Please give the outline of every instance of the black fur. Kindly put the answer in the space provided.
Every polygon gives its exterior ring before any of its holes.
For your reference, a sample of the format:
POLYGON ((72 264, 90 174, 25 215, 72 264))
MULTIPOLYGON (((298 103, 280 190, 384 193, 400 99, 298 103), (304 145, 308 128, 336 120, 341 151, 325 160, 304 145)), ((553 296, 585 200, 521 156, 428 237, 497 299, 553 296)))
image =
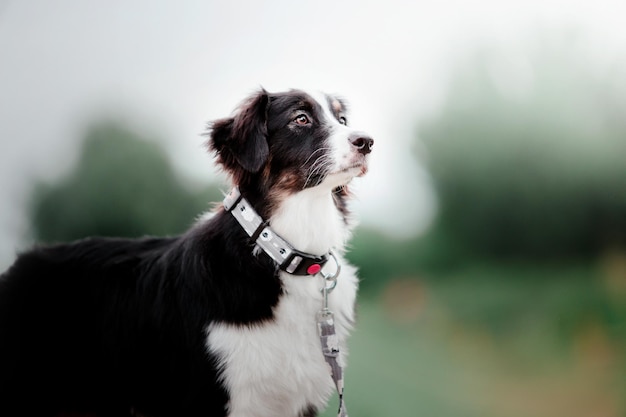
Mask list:
POLYGON ((235 117, 219 120, 213 123, 211 140, 212 146, 220 156, 221 162, 226 169, 234 169, 237 165, 251 173, 257 173, 266 162, 269 155, 269 150, 267 142, 267 131, 266 122, 269 99, 266 90, 262 90, 247 100, 235 117))
MULTIPOLYGON (((0 277, 0 416, 57 416, 80 413, 92 416, 224 416, 228 395, 219 380, 216 360, 206 349, 207 324, 217 320, 244 326, 271 320, 282 291, 275 264, 265 255, 253 256, 248 238, 230 215, 220 208, 211 220, 198 224, 180 237, 132 239, 92 238, 72 243, 38 247, 19 256, 13 266, 0 277)), ((234 116, 213 123, 208 147, 216 153, 218 161, 259 213, 267 219, 280 195, 318 184, 327 173, 323 170, 309 175, 315 159, 308 156, 325 146, 326 133, 318 103, 300 91, 271 95, 263 90, 245 102, 234 116), (318 123, 307 126, 295 126, 291 123, 298 112, 303 112, 318 123)), ((345 188, 334 194, 338 209, 347 216, 345 188)), ((311 407, 302 414, 311 417, 316 411, 311 407)))
POLYGON ((88 239, 73 243, 35 249, 21 256, 0 280, 0 416, 53 416, 61 411, 94 412, 98 415, 129 415, 131 408, 146 416, 223 416, 227 395, 217 380, 215 362, 206 351, 204 328, 212 319, 244 324, 270 319, 281 292, 274 265, 265 257, 251 257, 247 237, 229 214, 222 212, 209 224, 192 230, 186 235, 176 238, 130 240, 114 239, 88 239))

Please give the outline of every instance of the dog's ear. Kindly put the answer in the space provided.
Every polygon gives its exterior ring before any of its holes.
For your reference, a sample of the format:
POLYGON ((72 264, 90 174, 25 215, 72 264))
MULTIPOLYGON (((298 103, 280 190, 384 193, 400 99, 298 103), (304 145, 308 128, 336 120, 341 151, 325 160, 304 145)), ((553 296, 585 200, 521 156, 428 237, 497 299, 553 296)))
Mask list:
POLYGON ((217 154, 219 162, 228 170, 235 170, 240 167, 249 172, 258 173, 268 159, 269 151, 267 140, 267 113, 269 102, 268 92, 262 90, 248 98, 239 108, 233 117, 218 120, 209 125, 209 138, 208 143, 209 149, 217 154))

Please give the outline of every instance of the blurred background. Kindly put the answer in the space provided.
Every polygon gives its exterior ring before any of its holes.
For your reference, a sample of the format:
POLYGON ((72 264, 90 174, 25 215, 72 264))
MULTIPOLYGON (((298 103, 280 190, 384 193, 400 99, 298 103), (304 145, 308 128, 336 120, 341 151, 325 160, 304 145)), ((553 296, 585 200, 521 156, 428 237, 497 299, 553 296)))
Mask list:
MULTIPOLYGON (((377 142, 369 175, 354 181, 358 199, 352 208, 362 223, 353 237, 350 259, 360 267, 362 279, 358 327, 351 341, 351 360, 347 375, 347 404, 353 416, 524 417, 626 417, 626 143, 626 6, 620 1, 385 1, 251 2, 125 0, 101 3, 76 0, 0 0, 0 271, 8 268, 17 253, 37 241, 56 242, 92 235, 176 234, 184 230, 229 188, 202 145, 206 122, 228 115, 241 99, 261 86, 273 92, 290 88, 312 88, 345 96, 352 103, 351 125, 370 132, 377 142)), ((336 399, 325 415, 335 415, 336 399)))

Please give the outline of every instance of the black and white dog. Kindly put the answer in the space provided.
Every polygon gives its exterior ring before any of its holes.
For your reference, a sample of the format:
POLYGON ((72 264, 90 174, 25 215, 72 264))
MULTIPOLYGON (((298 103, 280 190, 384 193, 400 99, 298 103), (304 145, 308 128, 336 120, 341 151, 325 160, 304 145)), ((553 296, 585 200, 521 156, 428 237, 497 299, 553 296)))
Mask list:
MULTIPOLYGON (((323 275, 330 275, 341 266, 335 289, 328 296, 328 307, 334 312, 337 340, 343 348, 353 321, 357 285, 356 270, 341 257, 351 230, 347 184, 355 177, 365 174, 373 141, 368 135, 348 127, 345 102, 335 97, 296 90, 275 94, 261 90, 246 100, 232 116, 210 124, 208 146, 236 187, 212 215, 199 221, 186 233, 177 237, 136 239, 92 238, 70 243, 36 248, 20 255, 12 267, 0 277, 0 416, 231 416, 312 416, 325 406, 334 386, 320 346, 316 317, 322 306, 323 275)), ((339 363, 345 363, 345 349, 340 350, 339 363)))

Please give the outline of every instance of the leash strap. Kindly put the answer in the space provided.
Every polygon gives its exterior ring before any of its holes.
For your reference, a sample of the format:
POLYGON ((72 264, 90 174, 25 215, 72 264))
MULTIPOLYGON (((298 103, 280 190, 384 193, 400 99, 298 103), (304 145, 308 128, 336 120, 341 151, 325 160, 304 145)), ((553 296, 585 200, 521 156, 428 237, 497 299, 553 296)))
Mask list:
POLYGON ((339 404, 338 417, 348 417, 347 411, 344 400, 344 386, 343 369, 338 360, 340 351, 339 340, 336 331, 334 321, 334 315, 329 308, 328 296, 334 289, 337 283, 337 279, 341 270, 340 264, 331 252, 337 266, 336 271, 330 275, 320 270, 320 274, 324 281, 324 285, 321 290, 323 303, 322 308, 318 313, 317 318, 318 330, 323 354, 330 371, 331 376, 336 387, 339 399, 339 404))
POLYGON ((339 341, 335 331, 334 320, 333 313, 326 309, 321 311, 318 316, 318 331, 319 331, 323 354, 330 369, 331 375, 337 390, 339 399, 339 404, 338 417, 348 417, 347 410, 343 399, 344 387, 343 370, 341 366, 338 362, 339 350, 339 341))

